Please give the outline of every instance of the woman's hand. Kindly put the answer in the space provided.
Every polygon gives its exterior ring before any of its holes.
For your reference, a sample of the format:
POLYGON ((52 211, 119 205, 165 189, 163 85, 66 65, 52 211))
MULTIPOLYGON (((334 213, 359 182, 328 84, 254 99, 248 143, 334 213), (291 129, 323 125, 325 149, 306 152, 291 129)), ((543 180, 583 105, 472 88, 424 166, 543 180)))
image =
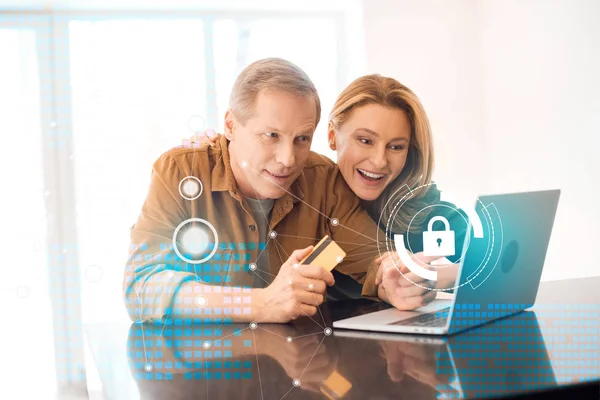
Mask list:
POLYGON ((446 345, 423 344, 397 341, 381 341, 380 344, 382 348, 382 356, 386 359, 388 375, 392 381, 397 382, 404 381, 405 377, 410 376, 437 391, 449 395, 448 398, 459 398, 451 396, 459 395, 456 391, 450 384, 451 380, 454 376, 452 373, 448 374, 437 370, 438 362, 448 360, 446 345))
MULTIPOLYGON (((412 272, 408 268, 399 258, 395 252, 388 252, 383 256, 375 261, 380 265, 376 277, 376 284, 379 285, 378 293, 380 298, 400 310, 411 310, 425 305, 432 301, 436 296, 436 283, 435 281, 428 280, 412 272)), ((410 254, 415 262, 428 264, 428 263, 440 257, 427 257, 422 253, 410 254)))
POLYGON ((190 138, 190 142, 194 144, 198 143, 199 144, 207 143, 209 146, 213 146, 217 142, 221 135, 212 129, 206 129, 202 132, 197 132, 190 138))

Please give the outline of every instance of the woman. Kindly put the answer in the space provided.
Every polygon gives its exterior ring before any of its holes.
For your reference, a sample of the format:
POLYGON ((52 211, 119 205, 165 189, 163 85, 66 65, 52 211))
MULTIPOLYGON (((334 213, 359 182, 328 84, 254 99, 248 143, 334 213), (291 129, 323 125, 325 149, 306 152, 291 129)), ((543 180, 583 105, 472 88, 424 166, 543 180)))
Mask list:
MULTIPOLYGON (((378 75, 367 75, 354 80, 338 97, 329 118, 328 135, 330 148, 337 151, 337 161, 340 171, 348 185, 361 200, 362 205, 370 215, 391 238, 395 234, 403 234, 405 246, 414 253, 419 262, 426 263, 433 259, 423 256, 423 232, 428 229, 428 223, 432 214, 446 218, 451 226, 463 228, 453 231, 462 233, 455 238, 456 243, 462 243, 460 236, 464 236, 465 224, 461 224, 462 215, 445 207, 433 206, 440 203, 440 193, 432 182, 434 158, 432 134, 427 116, 417 96, 408 88, 395 79, 378 75), (400 203, 401 207, 394 209, 395 205, 400 203)), ((412 309, 435 298, 436 291, 425 289, 435 285, 410 272, 396 256, 386 265, 398 267, 407 279, 393 279, 399 284, 393 285, 387 283, 383 273, 387 269, 380 267, 377 283, 382 284, 388 290, 396 290, 405 301, 391 302, 399 309, 412 309)), ((435 287, 439 289, 452 288, 457 266, 450 264, 440 269, 435 287)), ((397 278, 399 274, 396 268, 388 268, 387 278, 397 278)), ((449 258, 451 262, 457 260, 455 256, 449 258)))
MULTIPOLYGON (((329 147, 337 152, 337 161, 340 172, 349 186, 360 199, 362 205, 391 239, 394 234, 402 234, 407 248, 420 263, 426 264, 434 258, 424 257, 422 234, 428 227, 428 223, 433 210, 440 200, 440 193, 432 182, 434 158, 432 137, 428 118, 417 96, 408 88, 392 78, 375 75, 366 75, 355 80, 339 94, 329 118, 328 129, 329 147), (394 209, 400 201, 403 206, 394 209)), ((391 252, 382 257, 377 280, 381 287, 380 297, 400 309, 413 309, 429 302, 435 297, 436 291, 430 288, 443 289, 453 287, 456 268, 454 264, 439 270, 437 282, 429 282, 413 273, 391 252)), ((343 297, 360 297, 360 285, 352 279, 341 274, 335 274, 336 286, 344 288, 343 297)), ((445 217, 453 228, 461 223, 462 216, 455 211, 435 209, 435 214, 445 217)), ((215 141, 219 137, 209 130, 205 132, 205 136, 193 137, 193 141, 215 141)), ((462 243, 460 236, 456 238, 456 243, 462 243)))

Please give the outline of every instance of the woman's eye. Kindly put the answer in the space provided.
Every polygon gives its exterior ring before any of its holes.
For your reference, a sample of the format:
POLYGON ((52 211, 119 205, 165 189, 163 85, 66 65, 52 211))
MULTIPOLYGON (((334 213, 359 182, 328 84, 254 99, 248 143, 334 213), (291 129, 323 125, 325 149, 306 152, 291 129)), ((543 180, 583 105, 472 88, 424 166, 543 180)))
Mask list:
POLYGON ((364 138, 360 138, 357 140, 363 144, 370 145, 368 144, 372 144, 372 140, 364 138))
POLYGON ((405 149, 404 145, 393 145, 388 147, 393 151, 401 151, 405 149))

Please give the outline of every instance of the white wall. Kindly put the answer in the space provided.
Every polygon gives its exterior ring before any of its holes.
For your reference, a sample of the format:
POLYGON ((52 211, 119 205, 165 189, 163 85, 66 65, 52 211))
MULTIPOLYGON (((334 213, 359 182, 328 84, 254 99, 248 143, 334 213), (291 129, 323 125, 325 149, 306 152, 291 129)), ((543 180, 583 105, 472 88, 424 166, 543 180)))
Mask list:
POLYGON ((495 191, 561 188, 562 192, 544 274, 544 279, 600 275, 600 262, 593 250, 599 247, 600 197, 598 173, 600 169, 600 141, 597 136, 600 132, 600 50, 600 2, 593 0, 490 0, 481 3, 482 36, 484 69, 483 79, 484 88, 486 151, 489 187, 495 191))
POLYGON ((377 73, 394 77, 414 91, 420 98, 430 119, 434 135, 436 154, 436 180, 444 185, 447 190, 466 192, 473 191, 473 186, 480 187, 484 182, 483 168, 477 167, 484 163, 483 152, 484 145, 482 136, 483 116, 481 81, 482 69, 478 30, 478 13, 473 1, 467 0, 440 1, 432 0, 367 0, 363 2, 365 21, 365 37, 367 64, 367 73, 377 73))
POLYGON ((600 221, 600 181, 596 174, 600 170, 599 141, 596 136, 600 131, 600 25, 600 2, 593 0, 494 0, 465 1, 369 0, 364 2, 367 64, 368 71, 391 75, 410 87, 421 97, 432 123, 435 139, 437 158, 436 179, 446 188, 468 193, 517 191, 552 188, 563 190, 543 277, 544 280, 600 275, 600 262, 592 250, 598 247, 600 236, 597 232, 600 221))

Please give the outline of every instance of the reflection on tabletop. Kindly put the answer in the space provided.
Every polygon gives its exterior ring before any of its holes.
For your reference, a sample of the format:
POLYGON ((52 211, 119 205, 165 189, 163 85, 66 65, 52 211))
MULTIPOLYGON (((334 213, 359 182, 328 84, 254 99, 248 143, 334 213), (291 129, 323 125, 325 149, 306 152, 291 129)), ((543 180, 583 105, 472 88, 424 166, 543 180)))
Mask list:
POLYGON ((229 324, 182 327, 146 324, 131 324, 127 341, 127 355, 130 368, 142 398, 187 398, 194 394, 202 398, 283 398, 333 399, 340 398, 395 397, 401 387, 387 377, 385 362, 378 350, 380 345, 376 342, 368 342, 359 349, 339 348, 331 330, 316 322, 306 319, 292 324, 229 324), (373 361, 366 364, 356 361, 365 359, 373 361))
POLYGON ((358 340, 378 340, 381 346, 381 353, 386 360, 388 375, 392 381, 402 382, 408 379, 417 381, 434 391, 432 398, 460 398, 499 397, 513 393, 528 392, 556 387, 556 380, 536 314, 532 312, 525 312, 449 337, 441 337, 346 331, 337 331, 336 336, 351 338, 358 340))
POLYGON ((556 387, 557 381, 541 328, 544 322, 533 312, 526 312, 447 338, 337 330, 329 335, 314 321, 307 320, 285 325, 259 324, 255 326, 235 324, 186 326, 131 324, 127 341, 127 355, 131 372, 142 398, 188 398, 193 394, 201 398, 325 398, 333 399, 394 398, 420 399, 490 397, 556 387))
POLYGON ((90 324, 86 326, 88 382, 103 393, 103 398, 120 399, 242 398, 253 399, 419 399, 495 397, 517 394, 544 399, 548 390, 583 390, 585 394, 599 391, 599 305, 594 300, 596 283, 587 281, 557 282, 541 288, 534 311, 525 312, 449 337, 364 332, 336 329, 327 334, 325 330, 333 321, 388 308, 389 305, 362 300, 347 302, 326 302, 315 319, 303 318, 291 324, 258 324, 253 330, 249 324, 227 324, 179 325, 174 322, 166 324, 90 324), (569 299, 557 304, 554 298, 571 292, 569 299))

